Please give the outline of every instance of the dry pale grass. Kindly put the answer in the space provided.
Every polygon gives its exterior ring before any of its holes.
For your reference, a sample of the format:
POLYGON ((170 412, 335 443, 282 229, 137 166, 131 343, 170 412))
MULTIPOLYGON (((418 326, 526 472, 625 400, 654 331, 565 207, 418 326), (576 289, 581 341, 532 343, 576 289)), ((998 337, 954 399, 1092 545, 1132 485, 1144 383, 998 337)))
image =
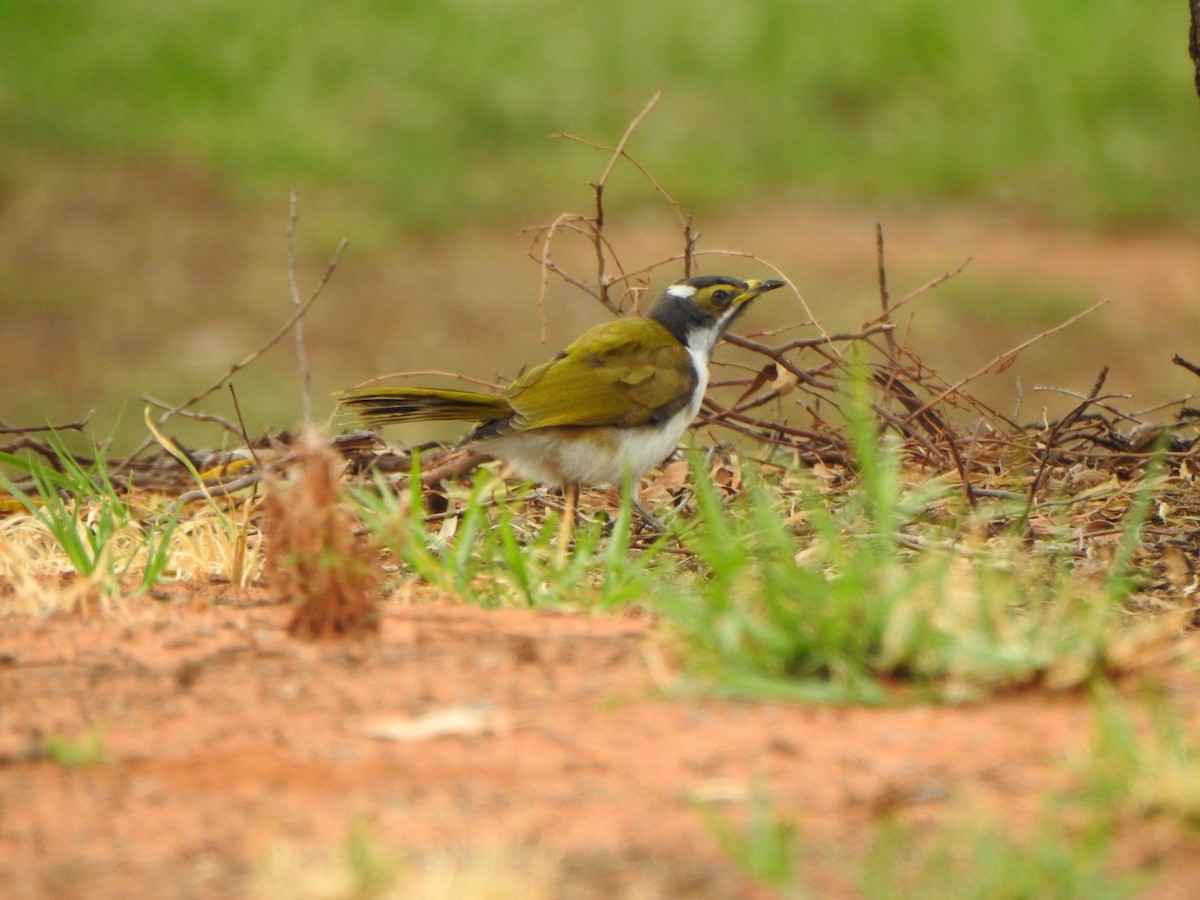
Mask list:
POLYGON ((264 566, 263 537, 254 520, 262 503, 256 497, 244 501, 227 515, 210 506, 197 509, 182 518, 170 537, 166 570, 176 579, 185 581, 213 579, 244 587, 257 583, 262 579, 264 566))
POLYGON ((42 524, 30 516, 14 516, 0 521, 0 616, 28 616, 43 617, 60 614, 106 614, 124 602, 120 596, 104 590, 95 578, 76 576, 66 557, 42 524))
POLYGON ((554 896, 561 863, 548 851, 495 845, 458 852, 445 850, 408 863, 398 852, 384 850, 368 838, 352 837, 343 851, 307 852, 292 846, 277 846, 259 862, 250 895, 257 900, 334 900, 338 898, 369 896, 387 900, 394 898, 420 898, 424 900, 547 900, 554 896))

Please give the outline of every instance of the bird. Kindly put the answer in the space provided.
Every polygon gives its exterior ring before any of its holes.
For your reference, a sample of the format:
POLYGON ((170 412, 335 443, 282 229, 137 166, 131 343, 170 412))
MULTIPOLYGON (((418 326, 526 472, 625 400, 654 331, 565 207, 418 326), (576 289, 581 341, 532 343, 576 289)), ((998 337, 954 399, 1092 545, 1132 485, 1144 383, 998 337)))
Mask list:
POLYGON ((673 452, 700 409, 709 380, 709 368, 715 346, 756 297, 785 285, 779 280, 742 280, 727 276, 707 275, 686 278, 667 287, 643 316, 625 316, 593 326, 547 362, 518 377, 501 393, 418 387, 373 387, 352 389, 338 394, 338 402, 373 426, 420 421, 458 420, 477 423, 458 444, 503 460, 524 479, 562 488, 566 509, 560 526, 559 549, 568 543, 581 485, 633 484, 673 452))

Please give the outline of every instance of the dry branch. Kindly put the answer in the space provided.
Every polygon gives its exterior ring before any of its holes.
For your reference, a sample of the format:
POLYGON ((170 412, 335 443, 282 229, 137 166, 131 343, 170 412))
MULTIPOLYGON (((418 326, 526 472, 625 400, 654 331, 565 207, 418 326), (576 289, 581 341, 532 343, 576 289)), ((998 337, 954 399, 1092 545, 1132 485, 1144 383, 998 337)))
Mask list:
MULTIPOLYGON (((287 252, 287 282, 294 309, 299 310, 303 305, 297 282, 296 271, 295 233, 299 212, 299 192, 293 190, 290 197, 288 224, 285 233, 287 252)), ((301 399, 302 421, 306 423, 311 422, 311 399, 310 395, 311 373, 309 369, 303 327, 303 315, 295 318, 294 335, 301 386, 301 399)))
POLYGON ((81 419, 75 422, 59 424, 52 424, 32 426, 9 426, 0 421, 0 434, 30 434, 46 432, 54 432, 70 430, 77 431, 82 431, 90 421, 95 411, 91 410, 81 419))
POLYGON ((1195 85, 1198 96, 1200 96, 1200 0, 1190 0, 1189 52, 1195 69, 1195 85))
POLYGON ((995 369, 1001 371, 1009 367, 1021 353, 1039 341, 1066 328, 1105 305, 1110 301, 1105 299, 1072 316, 1060 324, 1045 330, 997 356, 971 374, 949 386, 921 407, 917 412, 923 412, 952 395, 957 393, 970 382, 995 369))
POLYGON ((283 324, 268 340, 242 359, 232 364, 226 372, 208 387, 163 413, 158 420, 161 425, 170 418, 188 408, 223 387, 240 371, 250 365, 278 343, 308 312, 319 297, 332 276, 348 243, 348 239, 342 239, 317 286, 309 297, 283 324))

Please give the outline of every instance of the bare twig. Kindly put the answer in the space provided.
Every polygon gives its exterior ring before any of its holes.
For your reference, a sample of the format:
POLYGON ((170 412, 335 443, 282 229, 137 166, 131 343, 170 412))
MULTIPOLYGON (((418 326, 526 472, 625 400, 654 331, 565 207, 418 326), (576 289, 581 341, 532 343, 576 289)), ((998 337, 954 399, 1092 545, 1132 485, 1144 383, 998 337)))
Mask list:
MULTIPOLYGON (((348 244, 348 239, 343 238, 339 243, 321 279, 311 295, 265 343, 242 359, 235 363, 219 378, 209 386, 183 402, 167 408, 157 420, 159 425, 165 424, 168 420, 181 413, 221 388, 231 380, 236 373, 250 365, 279 342, 309 310, 318 299, 331 278, 348 244)), ((156 441, 152 436, 143 440, 114 471, 114 476, 127 469, 137 457, 156 441)))
POLYGON ((1195 85, 1198 96, 1200 96, 1200 0, 1190 0, 1189 52, 1195 69, 1195 85))
MULTIPOLYGON (((231 382, 228 386, 238 423, 240 427, 241 436, 254 462, 256 470, 263 472, 262 464, 252 441, 249 436, 240 406, 234 385, 231 382)), ((305 420, 307 423, 307 416, 305 420)))
POLYGON ((421 377, 445 377, 455 379, 493 390, 501 390, 503 386, 496 383, 458 373, 441 370, 415 370, 384 374, 370 378, 355 385, 355 389, 366 387, 385 380, 421 377))
POLYGON ((527 254, 541 265, 539 306, 542 310, 542 332, 544 340, 546 328, 544 301, 550 273, 555 274, 566 282, 582 289, 616 315, 624 314, 624 305, 613 301, 609 292, 613 284, 624 283, 627 291, 634 296, 635 305, 642 291, 631 282, 638 276, 673 261, 682 260, 685 278, 694 274, 697 241, 699 235, 690 216, 686 215, 678 203, 627 150, 628 143, 642 122, 656 106, 662 95, 662 91, 657 91, 634 117, 615 146, 602 145, 570 134, 560 133, 551 136, 573 141, 609 153, 609 159, 599 179, 592 184, 594 195, 594 214, 590 217, 564 213, 549 225, 536 230, 535 245, 540 243, 540 250, 535 253, 532 247, 527 254), (684 238, 683 254, 653 264, 636 272, 628 272, 621 265, 615 249, 604 234, 606 222, 603 195, 616 164, 623 159, 631 164, 668 203, 680 223, 684 238), (562 269, 551 257, 551 246, 554 238, 561 230, 570 230, 585 235, 592 244, 595 261, 595 287, 562 269), (609 275, 609 262, 616 264, 618 275, 609 275))
POLYGON ((1180 398, 1156 403, 1150 406, 1133 411, 1130 415, 1135 418, 1140 419, 1146 415, 1177 405, 1182 407, 1192 399, 1192 395, 1187 395, 1180 398))
POLYGON ((898 400, 910 414, 910 420, 920 424, 929 435, 936 439, 946 434, 949 430, 942 418, 931 410, 922 410, 919 398, 905 383, 899 380, 897 367, 893 365, 888 373, 876 372, 872 378, 888 395, 898 400))
MULTIPOLYGON (((877 271, 881 305, 881 314, 880 321, 891 323, 890 297, 887 280, 885 260, 883 227, 881 223, 876 223, 877 271)), ((886 340, 891 356, 895 357, 897 352, 894 334, 889 330, 886 336, 886 340)))
POLYGON ((694 229, 692 216, 687 215, 684 225, 684 251, 683 255, 684 271, 684 278, 690 278, 694 273, 694 258, 696 245, 701 235, 694 229))
POLYGON ((333 274, 348 243, 348 239, 341 239, 323 275, 314 291, 308 298, 264 344, 233 365, 211 385, 182 403, 166 411, 159 418, 160 424, 220 389, 238 372, 250 365, 278 343, 310 309, 320 296, 333 274))
POLYGON ((1109 367, 1105 366, 1100 372, 1089 395, 1076 407, 1053 426, 1046 438, 1044 451, 1037 472, 1029 487, 1026 507, 1021 518, 1022 523, 1027 521, 1036 500, 1036 495, 1049 465, 1059 435, 1071 427, 1074 423, 1099 396, 1107 377, 1109 367))
POLYGON ((662 91, 658 90, 630 122, 620 140, 612 152, 608 163, 599 179, 592 184, 595 201, 595 213, 592 223, 593 244, 596 257, 597 286, 600 300, 607 308, 613 308, 608 292, 611 283, 606 271, 606 261, 611 249, 603 237, 605 219, 603 203, 603 193, 616 164, 623 157, 627 156, 625 149, 634 132, 647 115, 654 109, 662 95, 662 91))
MULTIPOLYGON (((299 191, 293 190, 290 196, 289 215, 286 231, 287 263, 287 281, 294 308, 298 310, 303 306, 297 282, 296 269, 295 233, 298 218, 299 191)), ((301 387, 301 402, 302 420, 306 423, 311 422, 311 403, 310 394, 311 374, 308 365, 303 326, 303 316, 297 316, 294 325, 294 333, 301 387)))
POLYGON ((527 255, 540 265, 538 304, 541 322, 540 340, 544 343, 546 339, 547 325, 545 298, 548 288, 551 271, 568 283, 580 289, 599 302, 604 303, 614 314, 618 312, 605 302, 606 298, 596 289, 572 275, 560 266, 552 259, 551 252, 554 238, 558 231, 564 228, 580 233, 586 233, 575 224, 588 221, 585 217, 575 214, 562 213, 548 225, 535 230, 535 236, 527 255), (535 253, 533 247, 540 243, 541 247, 540 252, 535 253))
POLYGON ((882 333, 891 334, 895 327, 894 323, 888 322, 882 322, 865 327, 858 331, 827 334, 815 338, 801 339, 789 342, 774 349, 779 353, 785 353, 797 349, 815 347, 833 343, 846 343, 854 341, 864 340, 874 335, 882 333))
POLYGON ((74 431, 82 431, 88 424, 95 411, 91 410, 81 419, 75 422, 68 423, 20 427, 0 424, 0 434, 27 434, 73 430, 74 431))
POLYGON ((882 313, 862 325, 863 328, 876 324, 887 319, 892 319, 896 311, 933 289, 962 273, 973 258, 969 257, 956 267, 945 272, 906 295, 898 301, 889 305, 886 315, 882 313))
MULTIPOLYGON (((1172 357, 1172 363, 1183 368, 1194 375, 1200 376, 1200 367, 1177 354, 1172 357)), ((1200 0, 1196 1, 1200 4, 1200 0)))
POLYGON ((200 500, 207 500, 211 502, 214 496, 229 496, 244 488, 254 486, 261 482, 262 473, 256 470, 231 480, 213 479, 205 479, 203 487, 181 493, 174 502, 171 508, 181 507, 200 500))
POLYGON ((1094 408, 1110 414, 1117 419, 1136 425, 1144 424, 1138 415, 1126 413, 1105 402, 1106 400, 1129 399, 1134 395, 1126 393, 1112 393, 1092 398, 1080 392, 1062 388, 1035 386, 1031 389, 1035 392, 1061 394, 1079 401, 1090 400, 1090 406, 1094 408))
MULTIPOLYGON (((241 438, 242 433, 236 424, 226 418, 216 414, 186 410, 180 410, 177 414, 181 417, 190 419, 195 421, 215 423, 236 437, 241 438)), ((172 408, 172 404, 155 398, 144 393, 141 397, 142 402, 149 404, 157 409, 168 410, 172 408)))
POLYGON ((1072 316, 1064 322, 1045 330, 997 356, 971 374, 949 386, 922 406, 913 416, 932 407, 959 391, 968 383, 996 368, 1006 369, 1022 352, 1035 343, 1070 326, 1080 319, 1094 312, 1110 301, 1105 299, 1072 316))
POLYGON ((30 450, 45 458, 56 471, 63 472, 63 464, 58 454, 53 448, 34 438, 24 436, 7 445, 0 445, 0 452, 12 454, 20 450, 30 450))
POLYGON ((943 434, 959 475, 964 494, 972 510, 978 510, 978 502, 973 485, 971 481, 967 461, 963 458, 954 435, 950 430, 946 430, 943 434))
MULTIPOLYGON (((663 197, 676 214, 681 225, 686 227, 688 218, 678 203, 640 162, 622 149, 590 141, 568 133, 555 133, 551 137, 570 140, 593 149, 614 154, 607 169, 611 170, 618 156, 623 158, 639 172, 659 195, 663 197)), ((623 142, 627 141, 628 137, 663 96, 660 89, 632 121, 623 142)), ((601 180, 607 180, 607 171, 601 180)))
MULTIPOLYGON (((802 383, 813 384, 812 374, 801 368, 778 349, 749 339, 736 334, 725 334, 725 341, 731 344, 761 355, 772 361, 793 375, 802 383)), ((821 345, 827 341, 820 341, 821 345)), ((809 346, 817 346, 815 343, 809 346)))

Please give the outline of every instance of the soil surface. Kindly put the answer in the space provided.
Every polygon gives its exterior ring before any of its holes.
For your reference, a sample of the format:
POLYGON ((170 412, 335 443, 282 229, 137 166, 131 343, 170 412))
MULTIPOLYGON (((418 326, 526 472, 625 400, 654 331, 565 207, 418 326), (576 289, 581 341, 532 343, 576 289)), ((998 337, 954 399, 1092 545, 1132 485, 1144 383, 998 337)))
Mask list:
MULTIPOLYGON (((1091 738, 1089 705, 1083 696, 1025 691, 959 707, 835 708, 681 697, 669 642, 660 628, 639 613, 612 616, 474 608, 436 595, 408 592, 385 603, 380 635, 367 641, 307 643, 286 636, 290 609, 261 589, 182 585, 164 589, 102 616, 0 619, 0 895, 7 897, 224 897, 260 892, 262 861, 281 847, 327 855, 363 825, 377 843, 418 860, 437 850, 496 846, 552 854, 555 897, 766 897, 719 848, 697 806, 741 821, 758 784, 768 786, 776 814, 798 822, 806 853, 804 872, 813 897, 855 897, 850 875, 881 818, 891 814, 926 831, 966 807, 1020 828, 1035 822, 1048 796, 1072 787, 1091 738), (102 736, 103 758, 73 768, 47 756, 47 737, 83 739, 93 729, 102 736)), ((1200 841, 1134 825, 1121 837, 1119 866, 1155 865, 1151 898, 1193 897, 1200 878, 1200 841)))

